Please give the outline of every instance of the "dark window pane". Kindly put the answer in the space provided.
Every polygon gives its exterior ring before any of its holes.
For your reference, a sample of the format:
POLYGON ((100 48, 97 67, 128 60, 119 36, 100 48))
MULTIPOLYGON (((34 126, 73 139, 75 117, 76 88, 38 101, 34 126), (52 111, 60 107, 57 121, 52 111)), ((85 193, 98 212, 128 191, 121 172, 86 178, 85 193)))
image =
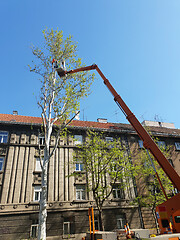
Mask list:
POLYGON ((37 236, 38 227, 36 226, 32 226, 31 235, 31 237, 36 238, 34 237, 38 237, 37 236))
POLYGON ((69 234, 69 229, 68 231, 69 227, 68 229, 69 223, 64 223, 64 234, 69 234))
POLYGON ((165 228, 169 227, 169 223, 167 219, 163 219, 161 220, 163 228, 165 228))
POLYGON ((39 200, 39 192, 35 192, 35 199, 36 201, 39 200))
POLYGON ((0 171, 2 171, 3 167, 4 158, 0 158, 0 171))
POLYGON ((180 216, 175 216, 174 219, 175 217, 175 222, 178 223, 180 223, 180 216))
POLYGON ((75 232, 75 224, 71 222, 70 225, 70 234, 74 234, 75 232))
POLYGON ((83 171, 83 164, 80 164, 80 170, 83 171))

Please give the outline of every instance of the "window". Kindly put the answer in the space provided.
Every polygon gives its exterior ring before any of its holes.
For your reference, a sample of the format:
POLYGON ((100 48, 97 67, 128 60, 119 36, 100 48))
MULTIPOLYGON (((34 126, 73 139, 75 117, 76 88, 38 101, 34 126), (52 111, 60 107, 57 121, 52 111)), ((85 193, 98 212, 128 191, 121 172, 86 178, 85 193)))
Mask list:
POLYGON ((108 142, 113 142, 113 137, 105 137, 105 140, 108 142))
POLYGON ((173 163, 172 159, 168 159, 168 160, 172 167, 174 167, 174 163, 173 163))
POLYGON ((30 237, 33 238, 37 238, 38 234, 38 220, 34 220, 33 224, 31 226, 30 237))
POLYGON ((0 131, 0 143, 7 143, 8 139, 8 132, 0 131))
POLYGON ((135 197, 134 192, 134 188, 132 186, 128 186, 130 187, 127 187, 127 194, 129 199, 134 199, 135 197))
POLYGON ((180 223, 180 216, 175 216, 174 218, 176 223, 180 223))
POLYGON ((176 195, 178 193, 178 189, 177 188, 173 188, 172 191, 173 195, 176 195))
POLYGON ((83 168, 84 166, 82 162, 78 161, 77 163, 76 161, 75 167, 75 171, 83 171, 83 168))
POLYGON ((74 135, 75 140, 74 143, 76 145, 82 144, 83 142, 83 136, 81 135, 74 135))
POLYGON ((70 222, 64 222, 63 225, 63 234, 65 235, 70 234, 70 222))
POLYGON ((113 194, 113 198, 118 199, 124 199, 124 193, 122 189, 121 189, 119 185, 115 185, 114 187, 113 185, 113 192, 112 190, 113 194))
POLYGON ((131 177, 127 178, 126 179, 126 185, 127 183, 126 188, 127 198, 130 199, 134 199, 135 198, 135 194, 133 181, 131 177))
POLYGON ((160 193, 161 191, 159 187, 157 186, 155 186, 155 184, 151 182, 148 183, 148 188, 152 195, 155 196, 155 195, 160 193))
POLYGON ((121 166, 120 165, 117 161, 113 161, 115 162, 112 162, 110 166, 111 166, 111 171, 114 172, 118 172, 123 171, 123 167, 121 166))
POLYGON ((43 136, 39 136, 39 143, 40 145, 44 145, 45 139, 45 137, 43 136))
POLYGON ((40 201, 41 187, 42 186, 34 186, 34 201, 40 201))
POLYGON ((180 142, 175 142, 175 144, 176 150, 180 150, 180 142))
POLYGON ((164 141, 158 141, 157 143, 160 148, 166 148, 166 145, 164 141))
POLYGON ((40 162, 40 158, 36 158, 36 160, 35 171, 37 171, 41 172, 42 171, 40 162))
POLYGON ((85 200, 86 198, 85 185, 77 185, 76 188, 76 200, 85 200))
POLYGON ((126 224, 125 216, 123 215, 117 215, 116 217, 117 225, 117 229, 124 229, 124 225, 126 224))
POLYGON ((108 145, 108 148, 113 148, 113 144, 110 144, 114 141, 113 137, 105 137, 105 139, 108 145))
POLYGON ((138 140, 139 148, 143 148, 143 141, 142 140, 138 140))
POLYGON ((96 215, 94 217, 94 224, 95 230, 100 230, 99 223, 99 217, 100 216, 96 215))
POLYGON ((169 223, 168 219, 162 219, 161 221, 163 229, 164 228, 168 228, 169 227, 169 223))
POLYGON ((45 143, 45 138, 43 134, 41 132, 38 137, 38 142, 40 146, 43 146, 45 143))
POLYGON ((0 157, 0 171, 4 170, 3 169, 4 158, 2 157, 0 157))
POLYGON ((75 234, 74 233, 74 224, 73 217, 66 217, 65 219, 64 217, 63 228, 63 235, 75 234))

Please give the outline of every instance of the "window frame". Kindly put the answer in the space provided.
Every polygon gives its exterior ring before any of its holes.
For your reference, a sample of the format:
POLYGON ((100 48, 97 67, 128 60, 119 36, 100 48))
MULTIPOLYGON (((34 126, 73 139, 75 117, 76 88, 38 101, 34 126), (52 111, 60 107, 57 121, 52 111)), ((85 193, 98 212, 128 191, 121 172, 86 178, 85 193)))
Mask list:
POLYGON ((33 201, 35 202, 39 202, 40 200, 41 192, 42 190, 40 185, 36 185, 34 186, 34 190, 33 201), (38 197, 36 200, 36 193, 38 193, 38 197))
POLYGON ((157 143, 157 144, 159 148, 163 148, 166 149, 166 142, 162 140, 158 140, 157 143))
POLYGON ((84 165, 82 161, 78 161, 78 159, 75 163, 75 170, 76 172, 80 172, 84 171, 84 165))
POLYGON ((106 136, 105 138, 106 142, 113 142, 114 140, 114 138, 110 136, 106 136))
POLYGON ((124 194, 123 189, 121 189, 119 185, 115 185, 112 187, 112 191, 113 199, 124 199, 125 198, 124 194), (119 191, 119 195, 118 193, 119 191))
POLYGON ((140 138, 138 141, 138 145, 140 149, 143 149, 144 148, 143 143, 143 142, 140 138))
POLYGON ((99 215, 94 215, 94 226, 95 230, 100 230, 100 224, 99 219, 99 215))
POLYGON ((63 236, 65 236, 65 237, 70 235, 71 236, 75 234, 75 226, 74 217, 64 217, 63 222, 63 236), (65 225, 67 225, 67 232, 65 232, 65 225))
POLYGON ((86 185, 82 184, 83 185, 76 185, 76 200, 81 201, 87 200, 86 199, 86 185), (77 196, 78 192, 79 194, 79 199, 77 196))
POLYGON ((83 135, 79 134, 75 134, 74 137, 74 145, 79 145, 83 144, 83 135))
POLYGON ((35 161, 36 159, 35 168, 35 172, 42 172, 42 170, 40 162, 40 158, 36 158, 35 161), (39 162, 39 163, 38 164, 38 162, 39 162))
POLYGON ((40 146, 43 146, 45 143, 45 136, 43 135, 39 135, 38 138, 40 146))
POLYGON ((113 143, 115 139, 116 138, 114 138, 111 136, 105 136, 105 140, 107 144, 109 149, 114 147, 113 144, 113 143))
POLYGON ((120 215, 116 215, 116 219, 117 229, 124 229, 124 226, 126 222, 125 216, 122 214, 118 214, 120 215), (120 224, 117 223, 119 222, 120 224), (117 226, 119 225, 119 227, 117 226))
POLYGON ((67 222, 63 222, 63 235, 70 235, 71 233, 71 222, 69 221, 65 221, 67 222), (66 234, 65 232, 65 225, 68 224, 68 230, 66 234))
POLYGON ((6 159, 4 157, 0 157, 0 171, 3 171, 3 167, 4 167, 4 160, 6 159), (1 161, 2 158, 2 161, 1 161), (2 163, 2 165, 1 164, 2 163), (2 166, 2 167, 1 167, 2 166))
POLYGON ((180 142, 175 142, 175 147, 177 151, 180 151, 180 142))
POLYGON ((169 158, 168 160, 172 167, 174 168, 175 167, 173 162, 172 159, 169 158))
POLYGON ((0 143, 7 143, 8 142, 8 138, 9 132, 7 131, 0 131, 0 143), (5 135, 6 138, 5 139, 7 140, 3 141, 5 135), (4 134, 3 135, 3 133, 4 133, 4 134))
POLYGON ((30 234, 30 238, 37 238, 38 236, 38 224, 32 224, 31 227, 30 234), (36 235, 35 233, 36 236, 32 236, 33 231, 32 230, 33 227, 37 228, 36 229, 36 233, 35 231, 36 235))

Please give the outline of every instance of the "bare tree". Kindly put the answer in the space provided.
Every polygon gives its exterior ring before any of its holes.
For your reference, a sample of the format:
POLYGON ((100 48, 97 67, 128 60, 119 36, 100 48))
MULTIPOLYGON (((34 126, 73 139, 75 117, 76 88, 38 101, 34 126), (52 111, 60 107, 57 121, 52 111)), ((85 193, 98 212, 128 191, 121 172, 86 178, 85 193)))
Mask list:
POLYGON ((32 46, 32 52, 35 58, 31 65, 29 65, 30 71, 40 75, 41 89, 38 104, 41 110, 42 121, 42 125, 44 133, 45 141, 44 153, 42 155, 40 150, 40 160, 42 171, 41 191, 40 204, 39 218, 38 239, 45 240, 46 238, 46 225, 47 211, 46 207, 47 203, 48 167, 49 162, 57 147, 59 138, 62 131, 71 121, 79 108, 79 103, 81 99, 89 94, 90 86, 95 76, 86 72, 74 74, 72 79, 70 75, 59 78, 56 73, 56 68, 61 66, 61 67, 65 68, 65 60, 67 69, 77 68, 82 66, 81 59, 77 57, 77 44, 73 42, 71 35, 64 40, 62 31, 45 29, 43 32, 44 42, 44 46, 41 48, 32 46), (55 146, 50 149, 50 141, 55 124, 58 129, 56 132, 56 137, 55 146))

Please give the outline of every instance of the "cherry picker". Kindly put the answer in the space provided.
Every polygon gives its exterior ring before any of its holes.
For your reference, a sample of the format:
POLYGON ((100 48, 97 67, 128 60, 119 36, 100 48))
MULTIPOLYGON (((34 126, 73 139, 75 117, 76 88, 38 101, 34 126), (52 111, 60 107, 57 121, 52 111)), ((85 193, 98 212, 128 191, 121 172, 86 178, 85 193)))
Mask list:
POLYGON ((156 212, 160 230, 160 234, 167 233, 170 231, 174 233, 180 233, 180 177, 171 165, 159 148, 145 129, 128 107, 119 94, 118 94, 109 81, 104 75, 97 65, 93 64, 94 65, 79 68, 72 70, 67 71, 62 67, 56 69, 57 73, 61 78, 67 74, 71 74, 79 72, 84 71, 96 70, 101 77, 103 79, 104 83, 112 94, 116 103, 121 110, 124 114, 143 142, 144 148, 148 150, 154 157, 166 174, 176 189, 178 193, 174 196, 168 199, 164 189, 157 173, 155 173, 161 186, 163 192, 166 198, 166 201, 156 207, 156 212))

